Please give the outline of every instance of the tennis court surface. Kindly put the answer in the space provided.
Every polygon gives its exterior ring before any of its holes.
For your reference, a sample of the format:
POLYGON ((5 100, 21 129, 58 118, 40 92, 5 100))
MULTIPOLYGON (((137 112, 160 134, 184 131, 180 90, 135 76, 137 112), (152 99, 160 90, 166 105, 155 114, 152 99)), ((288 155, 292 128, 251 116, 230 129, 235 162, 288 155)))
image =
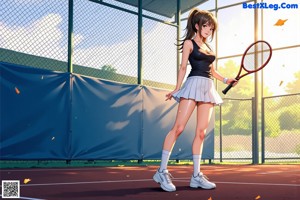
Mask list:
POLYGON ((120 199, 125 200, 143 200, 147 199, 151 200, 168 199, 188 200, 192 199, 215 200, 231 200, 235 199, 248 200, 258 199, 263 200, 300 200, 300 165, 295 165, 201 165, 201 171, 210 178, 209 179, 217 184, 217 188, 212 190, 195 189, 188 187, 193 166, 169 166, 168 169, 174 177, 173 181, 177 188, 177 192, 164 192, 157 183, 151 179, 158 166, 128 167, 96 167, 74 168, 57 168, 1 169, 1 180, 20 180, 20 199, 29 199, 33 200, 46 199, 76 199, 93 200, 97 199, 106 200, 116 200, 120 199), (24 179, 31 179, 28 183, 24 184, 24 179))

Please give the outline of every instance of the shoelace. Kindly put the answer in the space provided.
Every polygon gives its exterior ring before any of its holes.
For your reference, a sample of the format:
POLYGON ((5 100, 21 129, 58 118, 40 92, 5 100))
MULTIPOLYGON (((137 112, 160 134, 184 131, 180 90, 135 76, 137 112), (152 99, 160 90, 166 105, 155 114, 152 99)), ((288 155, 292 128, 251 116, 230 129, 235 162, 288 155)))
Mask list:
POLYGON ((165 176, 165 177, 167 181, 167 183, 171 183, 171 178, 175 178, 169 173, 166 172, 162 174, 165 176))
POLYGON ((203 174, 202 176, 207 180, 209 180, 209 178, 205 175, 203 174))
POLYGON ((205 175, 203 173, 202 175, 198 174, 198 176, 204 180, 204 181, 209 182, 208 180, 210 179, 205 175))

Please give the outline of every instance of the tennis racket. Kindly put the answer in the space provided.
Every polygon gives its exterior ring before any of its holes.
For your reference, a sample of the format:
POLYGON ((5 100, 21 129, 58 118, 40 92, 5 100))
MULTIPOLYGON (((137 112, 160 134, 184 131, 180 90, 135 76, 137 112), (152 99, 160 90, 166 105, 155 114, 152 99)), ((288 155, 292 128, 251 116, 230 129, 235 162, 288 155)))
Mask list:
MULTIPOLYGON (((267 42, 262 40, 260 40, 251 44, 245 51, 242 57, 240 68, 238 73, 235 79, 238 80, 244 77, 245 76, 258 71, 262 69, 267 65, 271 58, 272 54, 272 49, 271 45, 267 42), (245 73, 241 75, 242 70, 243 68, 246 72, 245 73)), ((232 82, 222 91, 224 95, 225 94, 229 91, 235 82, 232 82)))

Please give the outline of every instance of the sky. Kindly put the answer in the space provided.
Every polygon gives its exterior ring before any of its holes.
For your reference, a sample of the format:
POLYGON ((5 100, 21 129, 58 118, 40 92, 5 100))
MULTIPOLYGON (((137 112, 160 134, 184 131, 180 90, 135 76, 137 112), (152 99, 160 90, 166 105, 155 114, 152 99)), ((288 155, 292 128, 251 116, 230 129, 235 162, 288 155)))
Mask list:
MULTIPOLYGON (((74 0, 74 63, 91 67, 99 68, 104 65, 110 64, 117 69, 117 73, 133 76, 137 75, 137 16, 110 8, 98 9, 104 7, 91 2, 74 0)), ((5 0, 0 6, 0 47, 40 56, 66 61, 67 57, 68 1, 50 0, 46 1, 38 0, 5 0)), ((300 70, 300 47, 282 50, 277 49, 296 45, 300 45, 300 14, 299 9, 281 9, 277 10, 267 9, 259 9, 259 13, 263 10, 263 34, 259 34, 260 38, 268 41, 274 49, 273 56, 269 64, 264 70, 264 79, 266 86, 270 88, 274 95, 285 94, 284 88, 289 81, 293 81, 295 72, 300 70), (283 26, 274 26, 278 19, 288 19, 283 26), (279 85, 283 79, 283 84, 279 85)), ((176 78, 176 28, 171 26, 144 19, 144 56, 143 69, 145 78, 166 83, 175 84, 176 78)), ((254 28, 253 9, 244 9, 241 4, 231 8, 220 9, 217 14, 219 24, 218 33, 218 57, 224 57, 243 53, 245 48, 254 41, 254 28)), ((215 0, 210 0, 198 7, 201 9, 213 9, 215 0)), ((300 4, 297 0, 276 1, 266 0, 267 3, 291 3, 300 4)), ((218 1, 218 5, 222 6, 238 2, 238 0, 231 0, 227 1, 218 1)), ((182 36, 186 24, 183 20, 182 25, 182 36)), ((184 13, 182 17, 187 17, 188 13, 184 13)), ((215 40, 211 45, 215 48, 215 40)))

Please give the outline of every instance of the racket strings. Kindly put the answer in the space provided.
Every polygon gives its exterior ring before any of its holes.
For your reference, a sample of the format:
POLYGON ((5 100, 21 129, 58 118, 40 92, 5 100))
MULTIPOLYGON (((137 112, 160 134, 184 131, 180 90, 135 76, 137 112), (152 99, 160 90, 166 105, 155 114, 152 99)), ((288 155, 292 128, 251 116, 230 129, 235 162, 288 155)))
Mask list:
POLYGON ((246 53, 246 54, 243 61, 244 69, 247 71, 256 71, 262 68, 266 63, 269 59, 270 55, 270 48, 266 43, 262 42, 258 42, 251 46, 246 53))

